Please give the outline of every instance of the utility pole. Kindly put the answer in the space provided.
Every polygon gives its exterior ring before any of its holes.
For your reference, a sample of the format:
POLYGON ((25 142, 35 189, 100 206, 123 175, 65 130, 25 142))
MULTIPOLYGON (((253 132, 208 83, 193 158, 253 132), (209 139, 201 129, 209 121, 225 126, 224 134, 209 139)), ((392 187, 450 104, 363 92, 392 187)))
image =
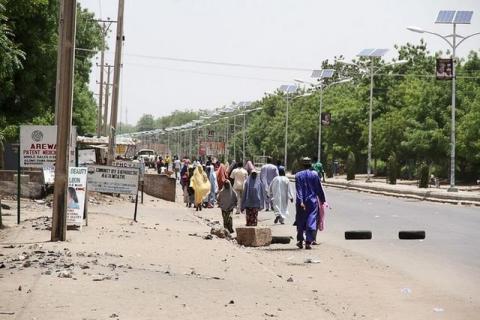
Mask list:
POLYGON ((107 162, 110 166, 113 161, 115 154, 115 137, 117 125, 117 119, 119 99, 120 82, 122 50, 123 44, 124 35, 123 30, 124 6, 124 0, 119 0, 116 38, 115 57, 114 66, 115 70, 114 75, 113 89, 112 100, 112 109, 111 116, 110 120, 111 124, 109 132, 109 140, 108 157, 107 162))
MULTIPOLYGON (((105 56, 105 51, 106 43, 105 39, 107 35, 109 29, 112 23, 114 23, 117 21, 112 21, 107 18, 107 20, 95 20, 102 23, 102 43, 101 54, 100 71, 100 75, 99 102, 97 116, 97 137, 100 137, 104 131, 105 125, 106 124, 102 124, 102 108, 104 104, 103 95, 104 78, 105 56)), ((107 97, 108 100, 108 94, 107 97)))
POLYGON ((57 88, 56 123, 57 121, 57 146, 56 153, 55 176, 53 207, 51 237, 51 241, 66 241, 66 218, 67 202, 68 174, 69 148, 71 133, 72 110, 73 98, 75 42, 76 20, 76 0, 62 0, 60 8, 60 25, 58 58, 59 60, 58 66, 60 70, 58 73, 59 77, 59 82, 57 88))
POLYGON ((101 52, 100 73, 100 80, 99 101, 98 105, 97 122, 97 137, 101 137, 102 127, 102 113, 103 97, 103 93, 104 71, 104 66, 105 41, 106 31, 105 33, 106 26, 104 22, 102 25, 102 47, 101 52))
POLYGON ((108 136, 109 124, 108 120, 109 106, 110 86, 111 86, 110 82, 111 68, 114 67, 110 65, 106 65, 107 69, 107 79, 105 91, 105 101, 103 119, 103 132, 104 136, 108 136))

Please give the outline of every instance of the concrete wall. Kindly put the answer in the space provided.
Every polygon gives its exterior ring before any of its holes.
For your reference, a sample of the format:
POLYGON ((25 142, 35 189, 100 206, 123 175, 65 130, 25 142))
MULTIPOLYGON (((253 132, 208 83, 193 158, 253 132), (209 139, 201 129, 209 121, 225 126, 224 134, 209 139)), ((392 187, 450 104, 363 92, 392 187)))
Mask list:
POLYGON ((175 202, 176 196, 176 179, 167 176, 162 174, 145 174, 144 179, 144 192, 152 196, 168 201, 175 202))
MULTIPOLYGON (((43 180, 43 171, 34 170, 22 170, 21 175, 21 196, 31 198, 40 198, 44 195, 43 180)), ((17 170, 0 170, 0 195, 4 196, 7 195, 17 195, 17 170)))
MULTIPOLYGON (((28 175, 29 177, 28 181, 43 184, 43 174, 42 170, 25 170, 21 169, 21 175, 28 175)), ((16 178, 17 171, 15 170, 0 170, 0 181, 14 181, 14 178, 16 178)))

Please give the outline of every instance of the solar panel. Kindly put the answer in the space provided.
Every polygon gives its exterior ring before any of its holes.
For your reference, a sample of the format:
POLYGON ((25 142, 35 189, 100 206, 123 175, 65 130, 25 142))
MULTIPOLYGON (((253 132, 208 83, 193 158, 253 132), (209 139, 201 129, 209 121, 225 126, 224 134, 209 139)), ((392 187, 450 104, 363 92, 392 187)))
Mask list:
POLYGON ((321 75, 323 70, 313 70, 312 73, 311 77, 314 78, 321 78, 321 75))
POLYGON ((372 52, 370 56, 373 57, 381 57, 386 54, 386 51, 387 53, 389 49, 376 49, 376 50, 372 52))
POLYGON ((321 74, 321 78, 331 78, 333 75, 335 71, 334 69, 324 69, 321 74))
POLYGON ((455 17, 453 21, 453 23, 462 24, 470 24, 473 13, 473 11, 457 11, 455 17))
POLYGON ((376 50, 374 49, 364 49, 358 54, 357 55, 357 56, 364 57, 369 57, 372 52, 376 50))
POLYGON ((290 85, 289 87, 288 85, 287 92, 288 93, 293 93, 297 90, 297 86, 295 85, 290 85))
POLYGON ((456 11, 448 10, 444 10, 440 11, 435 22, 436 23, 450 24, 453 21, 456 11))

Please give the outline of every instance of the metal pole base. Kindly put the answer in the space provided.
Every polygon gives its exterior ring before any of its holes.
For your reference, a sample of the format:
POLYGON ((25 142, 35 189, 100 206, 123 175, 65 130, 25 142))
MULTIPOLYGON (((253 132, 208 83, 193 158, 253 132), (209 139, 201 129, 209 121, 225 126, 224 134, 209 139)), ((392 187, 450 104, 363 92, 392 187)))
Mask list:
POLYGON ((458 188, 454 186, 450 186, 447 190, 447 192, 458 192, 458 188))

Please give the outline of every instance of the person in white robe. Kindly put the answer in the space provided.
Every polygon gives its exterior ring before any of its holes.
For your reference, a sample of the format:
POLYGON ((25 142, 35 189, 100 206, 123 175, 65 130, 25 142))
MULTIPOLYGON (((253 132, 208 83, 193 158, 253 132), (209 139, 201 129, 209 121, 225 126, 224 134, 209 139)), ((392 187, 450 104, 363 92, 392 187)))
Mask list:
POLYGON ((276 216, 274 222, 275 224, 279 222, 283 225, 285 220, 288 214, 288 201, 293 202, 293 194, 289 179, 285 175, 285 170, 281 167, 279 171, 279 176, 276 176, 272 181, 269 187, 269 196, 272 201, 273 205, 273 209, 276 216))
POLYGON ((278 168, 270 162, 273 160, 269 157, 267 157, 266 162, 266 164, 262 166, 260 173, 260 180, 262 184, 262 187, 264 195, 264 199, 265 203, 264 206, 267 212, 271 209, 273 210, 273 204, 268 192, 270 184, 272 183, 273 179, 279 175, 278 168))

